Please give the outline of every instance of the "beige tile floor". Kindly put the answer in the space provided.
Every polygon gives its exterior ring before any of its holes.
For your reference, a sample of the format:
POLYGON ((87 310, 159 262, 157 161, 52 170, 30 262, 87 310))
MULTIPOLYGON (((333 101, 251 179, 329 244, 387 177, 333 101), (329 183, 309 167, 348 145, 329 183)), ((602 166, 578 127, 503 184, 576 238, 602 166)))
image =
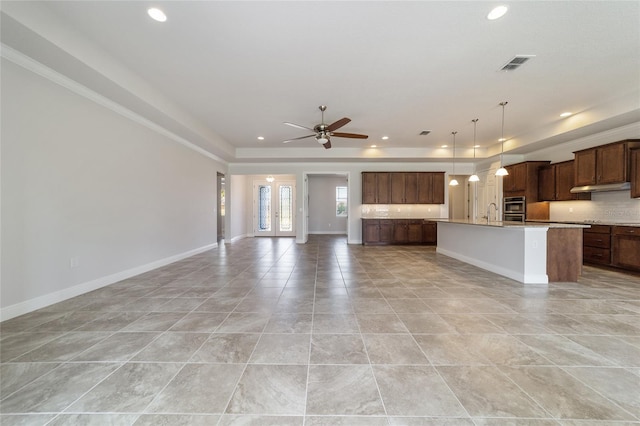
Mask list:
POLYGON ((367 247, 347 245, 344 237, 312 236, 306 245, 298 245, 291 239, 245 239, 0 324, 0 424, 5 425, 526 425, 640 425, 640 277, 585 266, 580 283, 557 283, 546 286, 526 286, 435 253, 434 247, 367 247))

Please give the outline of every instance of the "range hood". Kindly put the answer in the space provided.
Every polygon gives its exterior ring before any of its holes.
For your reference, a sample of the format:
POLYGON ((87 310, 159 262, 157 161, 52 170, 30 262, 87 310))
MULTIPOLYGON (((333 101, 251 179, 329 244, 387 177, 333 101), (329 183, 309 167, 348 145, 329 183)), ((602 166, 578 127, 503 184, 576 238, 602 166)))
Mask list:
POLYGON ((630 182, 625 182, 621 183, 610 184, 590 185, 574 187, 569 191, 572 193, 599 192, 630 190, 631 187, 630 182))

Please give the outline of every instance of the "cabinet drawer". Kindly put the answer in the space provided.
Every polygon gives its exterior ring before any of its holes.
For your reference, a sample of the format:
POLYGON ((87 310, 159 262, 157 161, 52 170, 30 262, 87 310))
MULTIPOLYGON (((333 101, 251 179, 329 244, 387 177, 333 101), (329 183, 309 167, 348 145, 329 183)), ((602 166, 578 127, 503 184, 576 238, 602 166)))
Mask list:
POLYGON ((583 244, 586 248, 587 246, 592 247, 596 247, 609 249, 611 246, 611 239, 609 234, 586 233, 586 231, 583 236, 583 244))
POLYGON ((603 264, 607 264, 607 265, 611 263, 611 252, 609 249, 603 248, 585 246, 583 252, 583 258, 584 262, 596 263, 603 264))
POLYGON ((640 237, 640 227, 620 226, 614 226, 613 229, 613 234, 616 235, 631 235, 631 236, 635 235, 639 237, 640 237))
POLYGON ((611 226, 605 225, 591 225, 591 227, 589 228, 585 228, 584 232, 587 233, 598 233, 605 234, 603 233, 609 234, 611 231, 611 226))

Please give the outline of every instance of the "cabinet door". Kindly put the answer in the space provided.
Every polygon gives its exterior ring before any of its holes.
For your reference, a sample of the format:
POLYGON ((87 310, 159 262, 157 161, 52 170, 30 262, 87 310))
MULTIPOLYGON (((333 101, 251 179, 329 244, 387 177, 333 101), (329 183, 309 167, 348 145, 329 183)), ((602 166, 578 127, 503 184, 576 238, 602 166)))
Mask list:
POLYGON ((574 171, 575 179, 575 186, 593 185, 596 184, 596 149, 589 149, 591 150, 580 151, 575 153, 574 161, 575 173, 574 171))
POLYGON ((404 202, 408 204, 414 204, 418 203, 418 188, 417 173, 407 172, 409 173, 404 173, 404 179, 405 183, 404 192, 404 202))
POLYGON ((407 227, 407 239, 409 243, 422 243, 422 220, 409 220, 407 227))
POLYGON ((625 182, 627 180, 626 145, 622 143, 598 147, 596 165, 597 169, 597 183, 601 184, 625 182))
POLYGON ((573 194, 569 191, 575 186, 574 182, 575 176, 575 161, 568 161, 555 164, 556 170, 556 201, 579 200, 591 200, 591 193, 583 193, 573 194))
POLYGON ((627 269, 640 270, 640 228, 624 227, 614 227, 612 262, 613 265, 627 269))
POLYGON ((431 204, 444 204, 445 192, 445 182, 444 172, 435 172, 431 173, 432 177, 432 188, 431 186, 432 196, 429 202, 431 204))
POLYGON ((505 166, 504 168, 506 169, 508 174, 504 176, 502 181, 503 187, 503 192, 510 192, 514 191, 515 184, 514 183, 514 173, 513 166, 505 166))
MULTIPOLYGON (((552 201, 556 200, 556 166, 552 165, 554 166, 542 167, 538 170, 538 196, 539 200, 544 201, 552 201)), ((573 179, 573 175, 571 178, 573 179)))
POLYGON ((379 220, 367 219, 363 219, 363 244, 372 243, 376 243, 380 242, 380 233, 379 220))
POLYGON ((377 190, 376 173, 366 172, 362 172, 362 204, 375 204, 377 201, 377 190))
POLYGON ((379 242, 384 243, 391 243, 393 240, 393 220, 384 219, 379 221, 379 242))
POLYGON ((513 191, 525 191, 527 182, 527 166, 526 162, 521 164, 513 165, 513 180, 512 178, 513 186, 513 191))
POLYGON ((434 222, 427 222, 422 224, 422 230, 423 234, 422 241, 425 244, 437 244, 437 224, 434 222))
POLYGON ((640 148, 638 149, 634 149, 630 151, 631 160, 630 163, 631 168, 630 172, 631 182, 631 197, 636 198, 640 198, 640 148))
POLYGON ((432 191, 433 183, 433 173, 423 172, 419 172, 417 175, 417 203, 422 204, 431 204, 433 201, 433 189, 432 191))
POLYGON ((393 243, 406 243, 408 240, 408 224, 407 220, 394 220, 393 227, 393 243))
POLYGON ((391 200, 390 195, 390 173, 386 173, 376 173, 377 188, 376 195, 377 203, 382 204, 390 204, 391 200))
POLYGON ((391 204, 401 204, 405 203, 405 173, 390 173, 390 181, 391 195, 390 193, 391 204))

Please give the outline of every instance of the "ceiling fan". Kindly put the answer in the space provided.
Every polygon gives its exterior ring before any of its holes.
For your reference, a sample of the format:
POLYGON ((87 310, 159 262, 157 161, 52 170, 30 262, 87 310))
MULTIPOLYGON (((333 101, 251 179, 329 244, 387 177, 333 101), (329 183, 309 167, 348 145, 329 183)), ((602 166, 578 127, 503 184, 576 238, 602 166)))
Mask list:
POLYGON ((311 137, 315 137, 316 141, 324 146, 325 150, 331 148, 331 142, 330 137, 334 136, 337 137, 363 139, 367 139, 369 135, 350 133, 336 132, 334 131, 342 127, 352 120, 346 117, 345 117, 329 125, 324 123, 324 112, 327 108, 324 104, 318 107, 322 113, 322 119, 321 123, 316 125, 312 128, 288 122, 284 122, 284 124, 294 127, 308 130, 315 133, 308 135, 283 141, 283 143, 287 143, 311 137))

